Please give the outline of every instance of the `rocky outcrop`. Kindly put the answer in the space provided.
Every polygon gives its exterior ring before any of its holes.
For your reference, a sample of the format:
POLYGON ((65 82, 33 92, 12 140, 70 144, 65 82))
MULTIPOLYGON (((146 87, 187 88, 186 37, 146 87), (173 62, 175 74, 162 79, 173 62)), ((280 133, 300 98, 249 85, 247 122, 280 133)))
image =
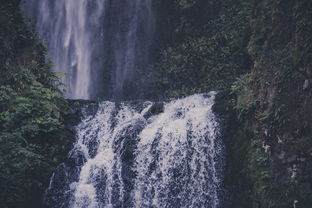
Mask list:
POLYGON ((239 171, 233 177, 239 177, 234 186, 230 186, 237 190, 233 196, 233 207, 255 207, 259 208, 276 207, 310 207, 312 203, 312 178, 311 174, 312 168, 312 107, 311 70, 312 41, 311 36, 312 2, 307 0, 289 1, 265 0, 255 2, 251 23, 251 39, 247 48, 252 60, 251 72, 238 81, 232 89, 237 96, 236 102, 234 106, 240 121, 240 126, 236 131, 230 151, 231 158, 229 164, 232 170, 239 171))

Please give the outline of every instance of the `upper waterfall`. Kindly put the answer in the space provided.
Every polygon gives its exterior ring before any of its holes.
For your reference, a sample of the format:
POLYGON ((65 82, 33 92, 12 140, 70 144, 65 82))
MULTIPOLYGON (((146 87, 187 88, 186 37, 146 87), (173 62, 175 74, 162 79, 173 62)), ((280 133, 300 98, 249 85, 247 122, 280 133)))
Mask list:
POLYGON ((149 51, 152 41, 154 22, 151 0, 133 0, 129 1, 115 0, 28 0, 23 7, 26 14, 32 18, 36 25, 37 30, 44 41, 48 48, 48 54, 54 65, 54 70, 65 74, 63 81, 66 86, 65 88, 67 97, 74 99, 89 99, 104 98, 122 99, 124 96, 124 89, 131 85, 133 74, 135 70, 144 68, 148 62, 149 51))

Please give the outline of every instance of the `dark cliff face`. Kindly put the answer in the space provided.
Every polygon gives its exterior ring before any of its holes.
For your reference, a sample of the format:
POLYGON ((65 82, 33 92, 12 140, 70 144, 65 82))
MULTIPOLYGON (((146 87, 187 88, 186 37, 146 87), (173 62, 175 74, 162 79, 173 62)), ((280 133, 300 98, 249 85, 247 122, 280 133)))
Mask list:
POLYGON ((233 194, 235 207, 243 206, 264 208, 269 207, 310 207, 312 203, 312 178, 311 174, 312 168, 312 115, 312 92, 311 87, 312 41, 311 37, 312 33, 312 2, 304 0, 294 1, 282 1, 266 0, 255 2, 250 24, 251 30, 251 39, 247 48, 252 60, 251 72, 240 79, 232 89, 238 95, 235 107, 239 114, 240 126, 236 133, 229 153, 233 158, 229 160, 232 170, 239 171, 234 176, 240 178, 233 189, 240 193, 233 194))

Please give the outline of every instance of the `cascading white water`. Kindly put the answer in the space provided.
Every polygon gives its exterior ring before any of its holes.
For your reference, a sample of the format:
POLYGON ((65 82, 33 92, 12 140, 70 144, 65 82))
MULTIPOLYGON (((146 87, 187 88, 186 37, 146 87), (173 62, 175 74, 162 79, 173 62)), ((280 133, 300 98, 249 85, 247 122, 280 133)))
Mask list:
POLYGON ((35 23, 37 30, 47 46, 49 55, 54 65, 54 70, 66 74, 62 81, 64 82, 67 97, 74 99, 86 99, 107 98, 111 97, 117 99, 124 97, 124 90, 127 84, 132 81, 133 74, 136 69, 143 70, 147 63, 149 50, 152 41, 153 29, 154 24, 151 0, 50 0, 27 0, 24 5, 23 8, 26 13, 35 23))
POLYGON ((51 180, 51 183, 46 195, 46 204, 53 208, 68 208, 137 207, 153 207, 157 208, 172 207, 197 207, 218 208, 222 206, 221 194, 222 190, 222 180, 223 148, 222 141, 219 135, 219 125, 212 109, 214 102, 215 93, 210 93, 192 96, 164 103, 141 102, 124 102, 120 103, 108 102, 103 102, 98 105, 86 106, 83 111, 89 112, 91 108, 97 108, 96 114, 85 113, 84 119, 76 128, 77 138, 74 147, 69 154, 69 161, 59 166, 51 180))
POLYGON ((152 122, 145 127, 139 136, 139 143, 136 152, 136 171, 138 174, 136 179, 134 192, 135 196, 136 207, 200 207, 218 207, 219 203, 218 191, 220 187, 221 179, 216 166, 222 149, 220 141, 217 141, 218 128, 218 124, 211 108, 213 104, 213 96, 208 99, 201 95, 196 95, 166 104, 164 113, 154 118, 152 122))
POLYGON ((101 31, 101 17, 105 8, 105 1, 101 0, 93 0, 92 2, 88 0, 63 0, 59 1, 51 0, 28 0, 25 9, 28 14, 34 17, 39 34, 42 36, 47 45, 52 62, 53 62, 55 71, 64 73, 67 75, 63 78, 63 82, 67 85, 67 96, 71 98, 88 99, 90 98, 91 77, 91 64, 93 52, 99 39, 99 31, 101 31))

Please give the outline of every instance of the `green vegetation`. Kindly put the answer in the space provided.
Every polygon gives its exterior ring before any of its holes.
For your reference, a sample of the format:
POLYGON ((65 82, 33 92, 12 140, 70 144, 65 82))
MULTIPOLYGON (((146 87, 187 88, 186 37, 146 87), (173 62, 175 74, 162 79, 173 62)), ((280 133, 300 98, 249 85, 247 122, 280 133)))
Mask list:
POLYGON ((168 42, 165 47, 161 50, 159 59, 156 64, 150 67, 148 71, 143 74, 144 89, 152 89, 147 92, 147 97, 177 97, 214 90, 229 88, 236 78, 248 71, 248 57, 245 52, 248 40, 248 28, 251 11, 251 5, 245 2, 239 3, 235 5, 231 1, 223 3, 223 9, 214 17, 199 17, 194 19, 201 10, 207 10, 210 6, 203 7, 202 1, 196 1, 178 1, 180 15, 174 18, 178 19, 175 29, 173 27, 173 42, 168 42))
POLYGON ((64 128, 63 117, 67 107, 67 103, 57 86, 59 85, 59 78, 51 70, 50 64, 46 62, 45 49, 27 24, 25 24, 18 7, 19 1, 6 1, 0 5, 0 44, 1 48, 0 57, 0 165, 0 201, 1 207, 40 207, 41 197, 46 187, 52 172, 56 166, 63 157, 68 140, 66 132, 64 128))
POLYGON ((251 19, 251 37, 248 47, 248 51, 251 56, 253 64, 249 73, 237 79, 231 89, 232 96, 236 96, 233 106, 241 125, 234 136, 234 143, 230 151, 232 156, 237 155, 236 161, 231 161, 233 169, 241 160, 243 164, 239 166, 242 172, 237 176, 240 189, 244 194, 236 194, 236 200, 233 207, 242 207, 242 200, 246 199, 248 207, 263 208, 281 208, 294 206, 308 208, 312 203, 312 179, 309 173, 312 169, 311 153, 312 145, 311 135, 312 113, 312 95, 311 86, 303 85, 311 80, 311 67, 312 43, 311 34, 312 2, 307 0, 291 1, 282 1, 267 0, 263 1, 256 1, 251 19))

